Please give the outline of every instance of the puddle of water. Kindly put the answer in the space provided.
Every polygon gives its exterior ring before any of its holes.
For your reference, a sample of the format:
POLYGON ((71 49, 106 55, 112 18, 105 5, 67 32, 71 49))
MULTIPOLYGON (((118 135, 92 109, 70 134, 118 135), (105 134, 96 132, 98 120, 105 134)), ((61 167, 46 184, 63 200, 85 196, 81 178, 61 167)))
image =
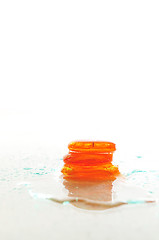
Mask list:
POLYGON ((28 185, 24 185, 26 186, 31 197, 37 200, 39 199, 48 200, 59 204, 66 205, 70 204, 78 208, 89 210, 103 210, 121 206, 124 205, 136 204, 157 203, 158 201, 156 197, 145 189, 132 183, 129 178, 129 176, 122 177, 118 177, 116 180, 95 182, 66 180, 61 177, 56 178, 52 176, 51 178, 46 178, 42 179, 38 183, 35 181, 28 185))
POLYGON ((0 170, 0 174, 1 176, 0 181, 6 193, 6 189, 19 192, 20 193, 27 192, 29 196, 37 201, 40 199, 52 201, 55 204, 62 204, 63 206, 72 205, 78 208, 90 210, 101 210, 133 204, 158 203, 159 195, 159 172, 149 167, 145 168, 145 163, 143 157, 137 155, 137 166, 127 166, 125 161, 118 162, 122 175, 113 181, 91 182, 64 180, 61 175, 62 161, 56 160, 53 165, 51 161, 38 163, 40 165, 35 168, 36 164, 32 164, 32 161, 24 160, 25 163, 23 167, 19 168, 4 168, 0 170))

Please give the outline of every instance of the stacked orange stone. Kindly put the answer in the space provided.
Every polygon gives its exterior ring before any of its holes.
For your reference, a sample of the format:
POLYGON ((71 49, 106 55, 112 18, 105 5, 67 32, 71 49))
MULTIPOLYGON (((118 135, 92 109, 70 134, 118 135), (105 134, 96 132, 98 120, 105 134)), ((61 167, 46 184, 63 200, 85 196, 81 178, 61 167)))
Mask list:
POLYGON ((65 162, 62 172, 64 174, 64 178, 68 179, 87 180, 112 180, 116 178, 116 177, 119 173, 118 167, 117 167, 112 164, 113 154, 116 149, 115 144, 110 142, 97 142, 99 141, 93 142, 87 142, 83 141, 81 142, 72 142, 68 145, 69 153, 63 158, 64 164, 65 162))

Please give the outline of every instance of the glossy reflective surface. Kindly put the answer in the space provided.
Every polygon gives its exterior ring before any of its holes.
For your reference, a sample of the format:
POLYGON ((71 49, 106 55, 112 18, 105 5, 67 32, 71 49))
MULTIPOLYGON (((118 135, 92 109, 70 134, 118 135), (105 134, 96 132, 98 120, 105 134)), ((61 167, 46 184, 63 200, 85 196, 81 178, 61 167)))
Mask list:
POLYGON ((1 220, 0 231, 2 239, 8 240, 13 239, 18 240, 23 238, 25 240, 29 239, 33 240, 37 239, 41 240, 45 238, 50 239, 61 239, 64 237, 72 240, 76 237, 79 239, 88 239, 87 233, 92 234, 90 239, 97 239, 99 235, 102 240, 108 237, 118 239, 122 239, 124 233, 127 238, 130 236, 140 239, 149 239, 146 237, 153 233, 153 239, 157 240, 159 213, 159 207, 158 203, 159 195, 159 170, 153 168, 156 165, 151 163, 141 156, 137 156, 132 159, 121 159, 117 152, 116 157, 122 177, 118 176, 115 180, 104 180, 93 183, 89 181, 80 181, 62 178, 61 169, 64 161, 53 157, 55 153, 52 149, 43 149, 39 148, 16 151, 11 151, 0 155, 1 168, 0 171, 0 189, 1 195, 0 202, 1 220), (140 227, 140 233, 136 232, 140 227))

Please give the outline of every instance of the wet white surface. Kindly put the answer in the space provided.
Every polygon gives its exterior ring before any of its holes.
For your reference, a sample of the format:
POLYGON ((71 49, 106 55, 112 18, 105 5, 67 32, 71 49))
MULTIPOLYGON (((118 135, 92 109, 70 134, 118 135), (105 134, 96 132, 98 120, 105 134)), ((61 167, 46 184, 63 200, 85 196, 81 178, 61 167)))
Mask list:
MULTIPOLYGON (((18 152, 11 154, 5 153, 1 159, 1 166, 5 163, 1 169, 1 179, 0 184, 1 188, 0 209, 0 233, 1 239, 8 240, 17 240, 22 239, 27 240, 44 239, 85 239, 134 239, 142 239, 146 240, 153 239, 158 239, 159 215, 159 207, 157 203, 142 204, 138 203, 125 205, 118 207, 105 210, 88 210, 77 207, 69 203, 61 204, 47 200, 46 197, 52 196, 61 199, 65 198, 72 194, 76 195, 72 185, 64 185, 62 181, 59 177, 62 164, 62 160, 54 159, 50 152, 39 149, 31 153, 18 152), (11 164, 6 164, 9 159, 11 164)), ((113 183, 113 188, 107 187, 107 191, 104 187, 107 200, 125 200, 153 199, 157 198, 158 191, 153 190, 154 194, 148 193, 153 185, 158 183, 153 172, 146 176, 147 182, 141 172, 132 173, 128 176, 126 186, 124 178, 113 183), (149 183, 149 187, 143 185, 143 183, 149 183), (140 178, 140 185, 138 182, 140 178), (154 176, 155 180, 151 177, 154 176)), ((92 195, 103 198, 103 187, 95 187, 96 192, 92 191, 92 195)))

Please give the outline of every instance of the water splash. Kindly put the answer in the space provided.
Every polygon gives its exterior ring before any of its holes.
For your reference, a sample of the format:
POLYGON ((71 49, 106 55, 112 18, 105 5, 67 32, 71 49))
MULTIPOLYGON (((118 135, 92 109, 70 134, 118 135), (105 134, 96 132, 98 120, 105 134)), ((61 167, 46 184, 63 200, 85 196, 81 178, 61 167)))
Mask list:
MULTIPOLYGON (((3 192, 7 192, 5 189, 11 190, 18 193, 22 193, 27 190, 30 196, 37 201, 40 200, 47 200, 67 207, 71 205, 82 209, 93 210, 101 210, 123 206, 142 204, 158 204, 159 194, 159 172, 153 169, 143 168, 143 162, 140 166, 129 168, 125 168, 126 164, 123 160, 119 165, 121 168, 121 173, 123 173, 123 178, 119 178, 114 181, 108 181, 101 183, 97 183, 89 184, 91 183, 71 182, 72 181, 65 182, 60 176, 60 172, 62 164, 62 161, 55 161, 53 166, 52 162, 47 163, 42 162, 34 165, 31 161, 29 165, 28 159, 24 159, 23 167, 4 168, 0 170, 0 180, 4 187, 3 192)), ((137 157, 139 164, 144 159, 138 156, 137 157)))

